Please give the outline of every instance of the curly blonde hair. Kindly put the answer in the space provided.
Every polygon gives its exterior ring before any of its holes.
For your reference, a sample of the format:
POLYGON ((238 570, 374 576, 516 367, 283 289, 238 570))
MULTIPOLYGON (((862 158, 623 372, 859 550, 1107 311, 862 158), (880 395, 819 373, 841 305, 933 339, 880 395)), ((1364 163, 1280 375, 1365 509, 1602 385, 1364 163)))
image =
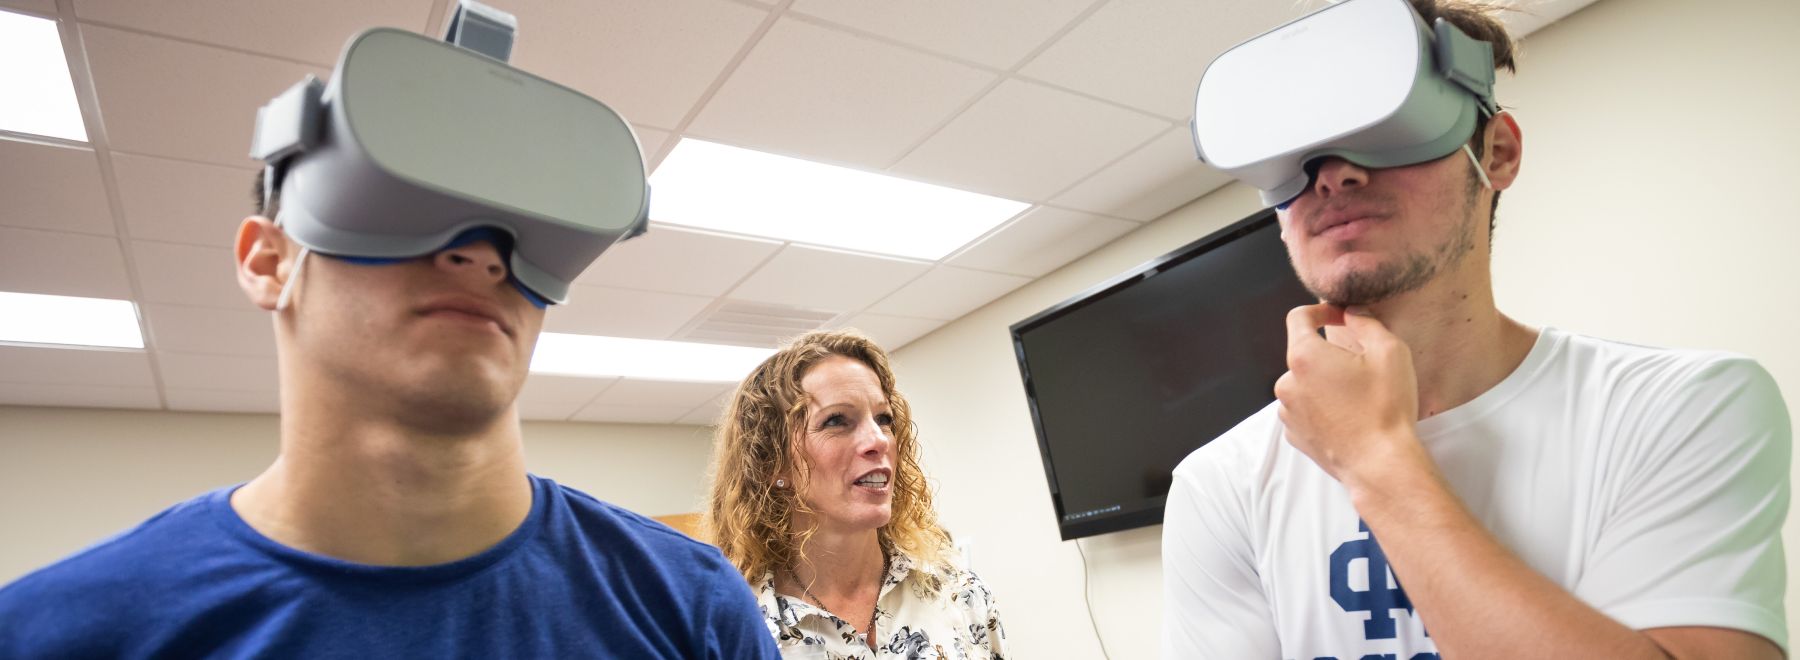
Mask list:
POLYGON ((942 561, 951 540, 938 524, 928 484, 918 461, 917 434, 906 399, 897 390, 887 354, 869 338, 853 330, 812 332, 798 337, 760 364, 737 388, 716 429, 711 489, 700 523, 702 537, 715 544, 752 584, 777 567, 790 569, 804 559, 804 545, 817 530, 817 517, 807 529, 796 529, 797 514, 812 514, 804 499, 809 467, 797 440, 804 428, 808 396, 800 384, 807 371, 828 357, 841 356, 860 361, 874 371, 890 407, 896 463, 893 479, 892 517, 877 533, 884 551, 901 551, 924 562, 942 561), (775 488, 777 474, 793 475, 793 488, 775 488))

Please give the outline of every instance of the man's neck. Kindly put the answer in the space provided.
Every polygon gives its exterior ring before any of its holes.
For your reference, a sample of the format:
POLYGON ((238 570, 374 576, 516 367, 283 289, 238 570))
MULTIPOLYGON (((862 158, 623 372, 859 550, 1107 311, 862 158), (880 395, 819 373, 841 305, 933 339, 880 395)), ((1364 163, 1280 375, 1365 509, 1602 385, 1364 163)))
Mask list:
POLYGON ((351 402, 327 401, 284 390, 281 423, 281 453, 272 466, 233 494, 230 504, 255 530, 289 547, 353 562, 376 565, 411 566, 441 564, 472 556, 498 543, 522 523, 531 509, 533 493, 525 474, 518 422, 510 410, 485 428, 459 434, 423 432, 377 414, 359 415, 351 402))
POLYGON ((1418 385, 1420 419, 1428 418, 1470 401, 1500 383, 1522 363, 1537 338, 1537 331, 1503 315, 1496 307, 1485 263, 1479 263, 1477 272, 1468 277, 1442 276, 1418 290, 1369 306, 1369 311, 1410 347, 1418 385))

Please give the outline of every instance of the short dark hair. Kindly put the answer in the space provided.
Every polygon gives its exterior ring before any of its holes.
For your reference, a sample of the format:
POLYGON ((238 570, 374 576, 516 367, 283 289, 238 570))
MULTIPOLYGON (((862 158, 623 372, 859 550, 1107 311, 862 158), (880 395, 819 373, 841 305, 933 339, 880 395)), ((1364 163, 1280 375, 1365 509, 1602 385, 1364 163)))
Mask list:
POLYGON ((256 215, 273 220, 279 211, 279 192, 275 191, 266 201, 264 195, 265 179, 267 175, 267 168, 258 170, 254 178, 252 190, 252 207, 256 215))

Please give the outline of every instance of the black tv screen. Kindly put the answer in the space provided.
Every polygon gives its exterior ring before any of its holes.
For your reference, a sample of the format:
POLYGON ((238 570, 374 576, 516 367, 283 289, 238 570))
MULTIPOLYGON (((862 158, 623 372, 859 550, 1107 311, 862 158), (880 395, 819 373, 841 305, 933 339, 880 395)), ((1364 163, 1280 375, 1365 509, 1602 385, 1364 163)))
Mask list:
POLYGON ((1173 468, 1189 454, 1274 400, 1272 387, 1285 369, 1285 314, 1294 307, 1317 302, 1299 282, 1290 265, 1272 210, 1238 222, 1012 326, 1011 331, 1063 540, 1161 523, 1173 468))

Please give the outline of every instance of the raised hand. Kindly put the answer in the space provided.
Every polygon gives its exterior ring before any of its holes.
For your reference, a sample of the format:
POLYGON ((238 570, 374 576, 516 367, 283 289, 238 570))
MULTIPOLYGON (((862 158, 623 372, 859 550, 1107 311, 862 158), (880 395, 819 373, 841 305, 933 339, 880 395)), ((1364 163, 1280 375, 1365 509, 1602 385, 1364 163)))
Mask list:
POLYGON ((1413 466, 1431 470, 1430 462, 1414 433, 1418 407, 1417 383, 1409 347, 1378 320, 1353 308, 1349 312, 1333 305, 1319 304, 1294 308, 1287 317, 1289 344, 1287 356, 1289 371, 1276 382, 1275 393, 1280 402, 1279 416, 1286 428, 1288 440, 1334 478, 1347 485, 1375 470, 1413 466), (1319 336, 1320 328, 1327 328, 1331 340, 1319 336))

